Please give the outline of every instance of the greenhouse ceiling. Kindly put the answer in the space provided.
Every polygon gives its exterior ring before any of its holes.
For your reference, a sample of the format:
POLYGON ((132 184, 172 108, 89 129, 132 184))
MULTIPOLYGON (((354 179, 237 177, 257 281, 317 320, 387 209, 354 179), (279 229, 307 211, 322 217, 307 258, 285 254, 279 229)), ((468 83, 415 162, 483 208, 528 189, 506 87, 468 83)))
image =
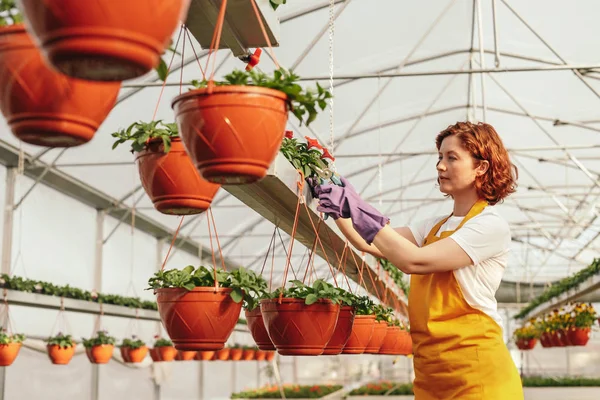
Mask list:
MULTIPOLYGON (((273 50, 280 64, 307 78, 302 84, 329 86, 331 45, 333 50, 334 103, 332 112, 327 108, 310 127, 299 126, 292 115, 287 125, 299 137, 317 137, 328 146, 333 141, 337 172, 348 178, 359 191, 392 219, 392 225, 399 226, 433 215, 450 213, 451 203, 436 188, 434 137, 450 124, 467 119, 491 123, 500 133, 519 172, 518 191, 497 208, 511 224, 513 244, 510 266, 504 278, 509 281, 536 282, 554 281, 589 265, 600 247, 600 223, 597 206, 600 195, 600 161, 597 156, 600 145, 600 54, 598 50, 600 2, 589 0, 566 4, 562 1, 442 0, 411 2, 392 0, 337 0, 333 11, 326 0, 289 0, 276 11, 280 19, 280 46, 273 50), (336 20, 330 42, 330 16, 336 20)), ((117 105, 89 144, 64 150, 43 148, 22 144, 25 152, 113 198, 122 199, 138 213, 175 230, 180 218, 157 213, 140 185, 132 154, 123 146, 113 150, 111 133, 136 121, 151 119, 158 102, 157 118, 172 122, 174 118, 170 100, 184 89, 177 84, 201 77, 195 54, 204 62, 207 53, 193 40, 180 45, 162 97, 160 85, 138 87, 159 82, 155 73, 124 83, 117 105)), ((275 226, 222 189, 213 202, 213 210, 224 253, 231 261, 260 270, 275 226)), ((188 217, 179 235, 210 249, 205 215, 188 217)), ((217 77, 245 65, 227 50, 218 51, 217 77)), ((1 139, 7 146, 21 146, 5 125, 1 139)), ((276 248, 276 271, 282 272, 286 256, 281 245, 276 248)), ((265 50, 258 68, 268 72, 275 66, 265 50)), ((299 264, 307 249, 298 247, 293 262, 299 264)))

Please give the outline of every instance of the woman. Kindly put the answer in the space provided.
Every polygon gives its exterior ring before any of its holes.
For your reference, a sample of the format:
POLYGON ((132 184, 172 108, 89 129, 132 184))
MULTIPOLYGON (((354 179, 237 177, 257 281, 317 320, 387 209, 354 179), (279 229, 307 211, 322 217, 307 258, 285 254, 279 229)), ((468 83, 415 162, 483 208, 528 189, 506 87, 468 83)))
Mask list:
POLYGON ((516 190, 516 171, 500 138, 492 126, 484 123, 459 122, 440 133, 435 140, 439 155, 437 166, 439 189, 454 200, 453 214, 429 219, 411 226, 393 229, 389 225, 389 219, 360 198, 352 186, 342 177, 343 186, 319 185, 313 189, 319 200, 318 210, 331 215, 342 232, 357 249, 388 260, 405 273, 410 274, 409 317, 413 342, 415 375, 414 388, 416 400, 440 399, 483 400, 521 400, 523 395, 520 377, 503 339, 500 316, 497 310, 495 295, 506 267, 511 239, 509 226, 492 207, 516 190))

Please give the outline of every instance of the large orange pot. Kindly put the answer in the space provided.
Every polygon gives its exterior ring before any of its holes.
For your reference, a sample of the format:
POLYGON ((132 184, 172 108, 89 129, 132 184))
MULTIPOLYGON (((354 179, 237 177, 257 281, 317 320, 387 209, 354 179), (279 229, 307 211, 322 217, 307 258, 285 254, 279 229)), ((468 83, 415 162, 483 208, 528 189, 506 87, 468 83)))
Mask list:
POLYGON ((364 353, 374 354, 378 354, 379 350, 383 343, 385 337, 387 333, 387 322, 383 321, 376 321, 371 338, 365 349, 364 353))
POLYGON ((397 326, 388 326, 386 331, 386 335, 379 350, 379 354, 390 355, 398 355, 397 346, 397 341, 401 340, 402 330, 397 326))
POLYGON ((158 65, 159 58, 169 44, 175 29, 186 16, 190 0, 137 0, 117 1, 95 0, 20 0, 25 18, 52 65, 64 74, 83 79, 105 81, 119 81, 139 77, 158 65))
POLYGON ((288 298, 283 298, 280 305, 279 299, 266 299, 259 301, 266 328, 278 352, 283 355, 321 355, 330 340, 334 332, 341 306, 328 300, 320 300, 310 305, 306 305, 304 299, 288 298))
POLYGON ((4 367, 6 366, 10 366, 14 361, 18 355, 19 352, 22 345, 21 343, 13 343, 6 344, 0 344, 0 366, 4 367))
POLYGON ((90 141, 115 104, 121 83, 92 82, 69 78, 48 67, 22 24, 12 26, 0 28, 0 109, 15 136, 25 142, 36 145, 52 147, 70 147, 80 145, 90 141))
POLYGON ((156 139, 150 142, 145 150, 138 153, 136 157, 141 183, 157 210, 162 213, 176 215, 187 215, 196 214, 206 211, 209 207, 220 186, 202 179, 186 152, 180 138, 171 138, 171 150, 164 154, 164 146, 161 139, 156 139))
POLYGON ((271 340, 266 329, 262 315, 260 307, 256 307, 253 311, 245 311, 246 318, 248 327, 250 331, 255 342, 260 350, 274 350, 276 349, 271 340))
POLYGON ((197 287, 190 291, 180 288, 168 288, 156 289, 158 310, 163 324, 176 349, 193 351, 202 350, 218 350, 223 348, 225 343, 231 334, 238 320, 241 309, 242 303, 235 303, 230 296, 232 289, 227 288, 197 287))
POLYGON ((52 364, 59 365, 67 365, 71 360, 74 354, 75 350, 75 345, 63 348, 58 345, 47 345, 47 352, 52 364))
POLYGON ((283 92, 267 88, 247 86, 221 86, 215 87, 212 94, 208 95, 208 89, 199 89, 190 91, 175 98, 172 103, 181 137, 192 160, 204 178, 212 182, 224 184, 246 184, 254 182, 265 177, 267 170, 277 155, 284 137, 284 132, 288 116, 286 96, 283 92))
POLYGON ((572 328, 567 331, 566 332, 570 344, 574 346, 585 346, 589 340, 591 336, 591 328, 572 328))
POLYGON ((121 347, 121 353, 125 361, 129 363, 141 363, 146 356, 148 352, 147 346, 142 346, 138 348, 121 347))
POLYGON ((336 355, 341 353, 351 334, 353 325, 354 324, 355 314, 354 308, 350 306, 341 306, 337 323, 334 332, 323 353, 323 355, 336 355))
POLYGON ((113 354, 114 345, 110 344, 100 345, 94 346, 90 348, 86 348, 86 354, 91 363, 98 364, 105 364, 109 362, 113 354))
POLYGON ((351 334, 342 352, 344 354, 363 354, 371 339, 376 324, 375 315, 357 315, 355 318, 351 334))

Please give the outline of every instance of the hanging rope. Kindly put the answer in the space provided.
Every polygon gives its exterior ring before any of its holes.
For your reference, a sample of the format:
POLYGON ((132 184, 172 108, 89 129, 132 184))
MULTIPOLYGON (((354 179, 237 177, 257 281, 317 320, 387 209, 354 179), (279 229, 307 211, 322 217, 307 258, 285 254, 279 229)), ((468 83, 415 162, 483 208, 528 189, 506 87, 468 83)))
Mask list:
MULTIPOLYGON (((335 0, 330 0, 329 3, 329 89, 331 96, 329 100, 330 106, 329 120, 330 140, 330 153, 334 156, 334 101, 333 97, 334 91, 334 37, 335 15, 334 17, 335 0)), ((331 168, 335 171, 335 162, 333 159, 331 163, 332 164, 331 168)))

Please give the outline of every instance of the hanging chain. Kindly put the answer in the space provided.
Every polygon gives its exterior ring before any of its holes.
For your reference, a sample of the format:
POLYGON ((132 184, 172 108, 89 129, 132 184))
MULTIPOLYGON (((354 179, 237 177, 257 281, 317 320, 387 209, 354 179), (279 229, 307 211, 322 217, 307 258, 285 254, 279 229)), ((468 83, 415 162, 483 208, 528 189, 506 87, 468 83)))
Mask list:
MULTIPOLYGON (((333 156, 334 153, 334 101, 333 97, 334 89, 334 78, 333 80, 334 72, 334 24, 335 18, 334 16, 335 0, 330 0, 329 5, 329 86, 329 90, 331 94, 331 98, 329 99, 330 105, 330 122, 329 126, 330 132, 330 151, 333 156)), ((335 171, 335 161, 331 161, 331 169, 335 171)))

